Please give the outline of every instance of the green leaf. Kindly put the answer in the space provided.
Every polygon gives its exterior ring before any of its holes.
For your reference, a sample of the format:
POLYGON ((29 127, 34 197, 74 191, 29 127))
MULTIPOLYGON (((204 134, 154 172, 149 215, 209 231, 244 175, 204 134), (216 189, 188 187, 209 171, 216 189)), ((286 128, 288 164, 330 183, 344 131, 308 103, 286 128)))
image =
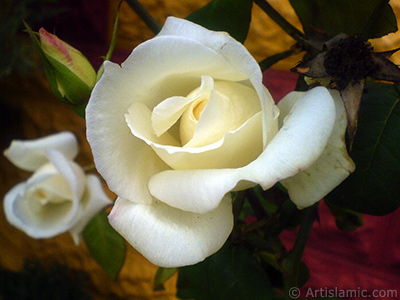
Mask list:
POLYGON ((226 31, 234 38, 243 44, 247 36, 251 20, 251 15, 253 0, 213 0, 206 5, 188 16, 187 19, 205 27, 208 29, 218 31, 226 31))
POLYGON ((153 286, 153 290, 155 291, 160 290, 164 290, 164 283, 174 275, 178 270, 177 268, 167 268, 159 267, 155 276, 153 286))
POLYGON ((400 87, 395 85, 367 81, 366 88, 362 98, 357 132, 351 155, 356 165, 356 170, 338 187, 326 198, 328 202, 357 212, 375 215, 385 215, 397 209, 400 205, 400 87))
POLYGON ((116 279, 125 260, 126 246, 124 239, 113 229, 109 223, 105 212, 100 212, 87 225, 83 232, 83 236, 88 249, 94 259, 113 280, 116 279))
POLYGON ((350 35, 367 33, 366 39, 378 38, 392 32, 397 31, 397 24, 396 17, 392 9, 387 0, 317 0, 289 0, 299 17, 302 24, 304 32, 308 35, 313 36, 317 36, 317 31, 321 31, 330 36, 334 36, 342 32, 346 33, 350 35), (370 17, 373 26, 369 29, 370 23, 370 17))
POLYGON ((247 248, 241 245, 235 245, 228 241, 221 250, 204 261, 195 265, 181 268, 180 267, 177 285, 177 296, 182 299, 211 300, 242 300, 255 299, 260 300, 272 299, 273 292, 268 277, 256 259, 252 255, 247 248))

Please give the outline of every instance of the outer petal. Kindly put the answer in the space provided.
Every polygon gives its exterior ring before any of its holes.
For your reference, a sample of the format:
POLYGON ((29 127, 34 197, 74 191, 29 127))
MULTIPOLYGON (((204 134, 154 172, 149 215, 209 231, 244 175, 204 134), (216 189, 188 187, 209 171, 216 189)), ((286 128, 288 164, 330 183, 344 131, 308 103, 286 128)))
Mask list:
POLYGON ((176 207, 199 213, 203 213, 215 207, 226 193, 235 188, 244 181, 259 184, 265 189, 269 188, 278 181, 291 176, 309 167, 318 159, 325 147, 332 132, 335 118, 335 106, 332 98, 326 88, 319 87, 307 92, 296 103, 285 120, 285 124, 263 152, 255 161, 244 167, 235 169, 189 170, 174 170, 161 172, 152 177, 149 184, 150 192, 157 198, 176 207))
POLYGON ((10 147, 4 151, 4 155, 16 166, 26 171, 34 171, 49 161, 45 151, 52 149, 61 152, 67 159, 72 160, 75 158, 78 153, 78 145, 76 137, 70 132, 62 132, 56 134, 32 140, 19 141, 17 140, 12 141, 10 147))
MULTIPOLYGON (((302 208, 310 206, 325 196, 353 172, 355 168, 355 164, 349 156, 346 149, 345 138, 344 139, 347 124, 346 113, 340 94, 336 91, 330 91, 335 102, 336 112, 336 116, 335 125, 332 133, 327 145, 319 159, 310 167, 305 170, 300 172, 292 177, 286 178, 280 182, 288 189, 291 200, 300 208, 302 208)), ((301 95, 298 92, 291 95, 281 100, 279 104, 282 113, 288 110, 301 95)))
POLYGON ((263 111, 263 126, 264 130, 263 134, 264 146, 271 140, 277 131, 276 124, 277 111, 275 107, 273 99, 262 83, 262 74, 258 64, 243 45, 238 42, 225 32, 217 32, 208 30, 203 27, 183 19, 169 17, 166 21, 161 31, 157 36, 178 36, 192 39, 213 50, 224 57, 235 69, 247 77, 259 95, 263 111))
POLYGON ((162 203, 158 203, 154 205, 135 204, 129 201, 118 198, 109 216, 110 224, 128 240, 128 242, 154 264, 164 267, 177 267, 194 264, 203 260, 220 249, 228 237, 233 227, 233 219, 231 201, 228 196, 222 200, 220 205, 214 210, 206 214, 197 214, 185 212, 168 206, 162 203))
POLYGON ((86 175, 87 188, 83 197, 81 201, 81 208, 79 216, 77 217, 77 221, 69 231, 76 245, 79 245, 82 238, 82 232, 90 220, 99 212, 107 206, 112 204, 111 199, 107 196, 102 187, 100 179, 95 175, 86 175))

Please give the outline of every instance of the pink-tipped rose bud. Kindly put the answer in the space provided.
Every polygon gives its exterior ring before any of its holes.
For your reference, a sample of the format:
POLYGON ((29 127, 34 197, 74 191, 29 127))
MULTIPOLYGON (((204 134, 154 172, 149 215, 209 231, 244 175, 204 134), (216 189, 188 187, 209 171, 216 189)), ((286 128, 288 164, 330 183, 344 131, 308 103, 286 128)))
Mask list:
POLYGON ((56 88, 60 95, 55 94, 74 104, 79 104, 86 100, 90 94, 91 90, 96 82, 96 73, 92 66, 85 56, 78 50, 61 40, 56 36, 41 28, 39 31, 40 43, 41 49, 46 59, 50 64, 52 71, 48 72, 54 78, 49 78, 50 84, 56 83, 56 88))

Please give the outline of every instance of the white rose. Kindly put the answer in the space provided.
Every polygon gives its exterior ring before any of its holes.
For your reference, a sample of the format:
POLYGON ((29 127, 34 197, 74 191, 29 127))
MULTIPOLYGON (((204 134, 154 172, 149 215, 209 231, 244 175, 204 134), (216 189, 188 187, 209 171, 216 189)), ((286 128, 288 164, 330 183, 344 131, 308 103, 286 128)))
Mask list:
POLYGON ((139 251, 154 264, 166 267, 181 266, 197 263, 218 250, 228 238, 233 226, 232 206, 229 191, 244 189, 259 184, 266 190, 282 179, 294 176, 302 170, 310 171, 311 177, 300 175, 284 181, 294 202, 300 207, 310 206, 346 178, 354 167, 346 152, 343 139, 346 123, 343 106, 335 93, 335 101, 325 87, 316 88, 307 93, 294 93, 281 103, 284 113, 278 118, 278 110, 266 88, 262 84, 262 74, 257 63, 243 46, 226 33, 209 31, 202 27, 181 19, 168 18, 161 32, 154 38, 138 46, 121 66, 106 61, 104 75, 94 89, 86 111, 87 121, 87 136, 93 152, 96 166, 112 190, 119 196, 109 216, 110 223, 139 251), (318 160, 324 151, 324 160, 318 160))
POLYGON ((94 175, 85 175, 83 169, 73 161, 78 153, 78 145, 75 136, 69 132, 64 132, 37 139, 24 141, 13 141, 9 148, 5 150, 4 155, 16 166, 26 171, 35 172, 26 182, 22 182, 13 187, 5 196, 3 204, 7 220, 13 225, 33 238, 50 238, 65 232, 70 232, 76 245, 80 243, 82 231, 93 216, 112 202, 104 192, 102 188, 100 179, 94 175))

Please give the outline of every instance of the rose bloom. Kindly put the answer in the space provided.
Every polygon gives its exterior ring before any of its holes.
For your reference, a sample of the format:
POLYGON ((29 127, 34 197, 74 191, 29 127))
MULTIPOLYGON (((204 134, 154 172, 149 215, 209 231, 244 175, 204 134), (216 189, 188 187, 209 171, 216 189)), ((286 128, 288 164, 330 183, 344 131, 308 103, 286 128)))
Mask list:
POLYGON ((138 46, 121 66, 106 61, 104 75, 95 87, 86 110, 88 139, 93 151, 96 166, 112 190, 119 196, 109 216, 110 223, 118 231, 139 251, 154 264, 166 267, 174 267, 194 264, 219 250, 227 239, 233 227, 232 206, 230 192, 249 188, 258 184, 266 190, 279 181, 288 189, 291 198, 300 208, 309 206, 318 201, 348 176, 354 167, 343 142, 346 125, 346 116, 339 94, 320 87, 305 93, 291 93, 280 103, 281 113, 262 82, 262 73, 257 63, 242 45, 224 32, 214 32, 185 20, 170 17, 156 37, 138 46))
POLYGON ((29 236, 37 239, 50 238, 65 232, 70 232, 75 244, 79 244, 81 240, 81 234, 84 228, 93 216, 112 202, 104 192, 102 188, 100 179, 95 175, 85 175, 83 170, 79 165, 72 161, 78 153, 78 145, 75 136, 69 132, 60 133, 37 139, 24 141, 18 141, 14 140, 4 154, 14 165, 26 171, 35 172, 29 179, 14 186, 5 196, 3 204, 7 220, 13 225, 24 232, 29 236))

